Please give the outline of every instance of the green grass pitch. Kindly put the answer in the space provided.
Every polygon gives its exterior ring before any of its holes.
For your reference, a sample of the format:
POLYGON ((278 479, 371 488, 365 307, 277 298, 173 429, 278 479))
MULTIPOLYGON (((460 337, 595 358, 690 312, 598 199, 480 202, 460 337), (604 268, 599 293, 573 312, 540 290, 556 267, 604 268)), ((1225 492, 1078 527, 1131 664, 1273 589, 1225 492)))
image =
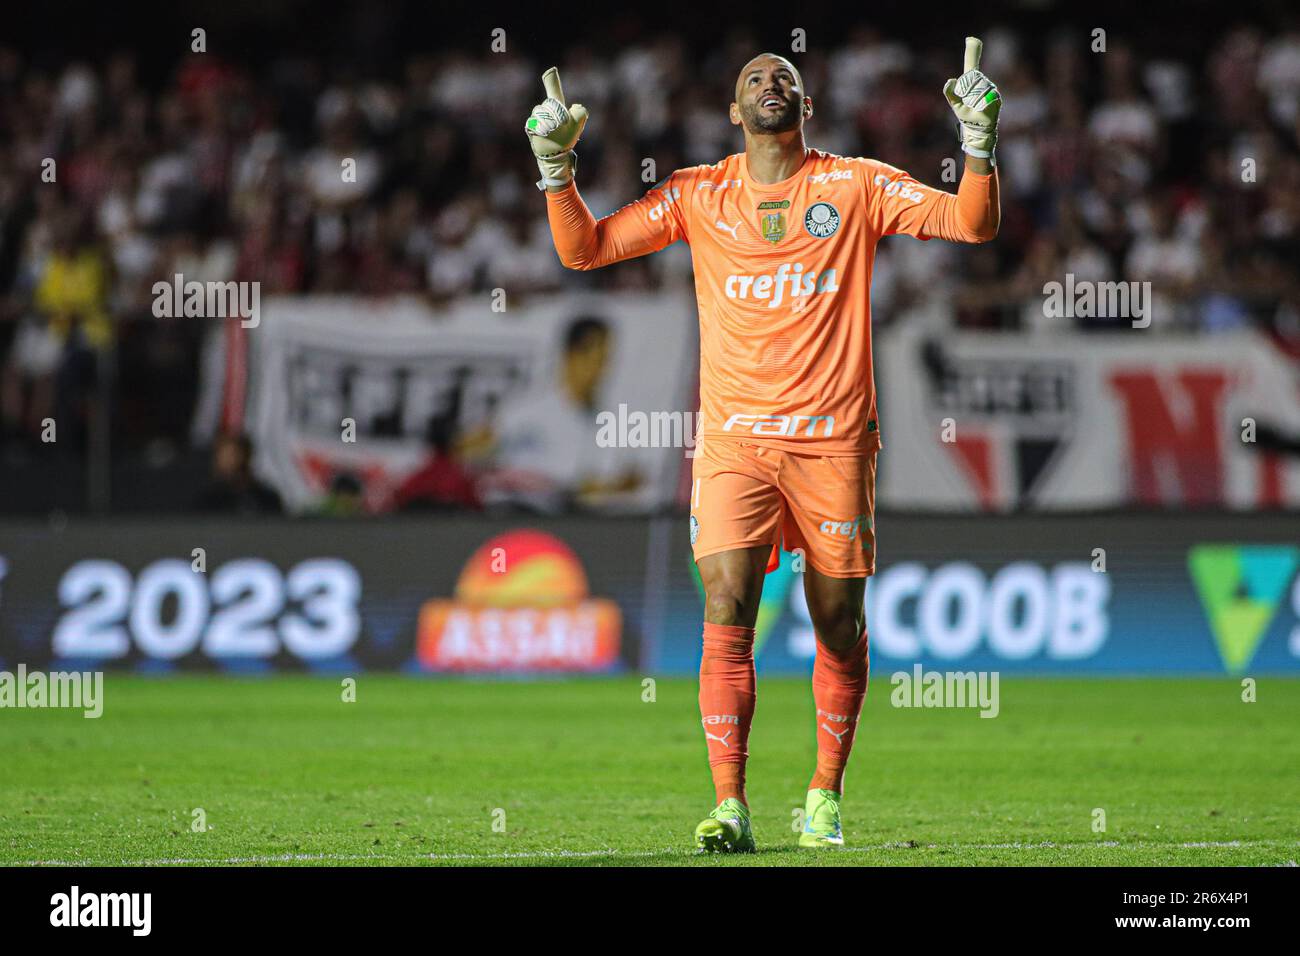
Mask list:
POLYGON ((0 863, 354 865, 1185 865, 1288 864, 1300 858, 1300 680, 1261 677, 1256 703, 1243 703, 1238 680, 1003 679, 1000 716, 983 720, 976 711, 891 708, 887 674, 874 679, 846 783, 844 851, 798 850, 791 827, 815 760, 811 694, 807 680, 761 678, 748 777, 759 853, 746 857, 699 857, 690 835, 713 804, 692 679, 659 679, 653 702, 644 702, 640 678, 513 682, 429 680, 392 675, 360 675, 355 703, 341 702, 341 677, 153 678, 109 673, 102 719, 85 720, 79 711, 0 709, 0 863), (1105 833, 1092 829, 1097 808, 1105 811, 1105 833), (206 816, 207 831, 193 831, 196 808, 206 816))

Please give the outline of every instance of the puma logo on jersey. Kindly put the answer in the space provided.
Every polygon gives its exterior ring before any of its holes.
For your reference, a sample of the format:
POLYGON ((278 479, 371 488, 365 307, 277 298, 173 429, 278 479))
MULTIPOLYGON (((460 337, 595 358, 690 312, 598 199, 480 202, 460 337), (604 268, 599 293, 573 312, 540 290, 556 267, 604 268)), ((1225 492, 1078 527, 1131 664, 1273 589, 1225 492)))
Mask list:
POLYGON ((767 300, 767 308, 777 308, 787 300, 787 286, 789 298, 794 299, 839 291, 835 268, 818 273, 812 270, 805 271, 802 263, 782 263, 774 274, 748 275, 728 275, 724 285, 725 294, 730 299, 748 299, 767 300))
POLYGON ((732 236, 733 240, 738 240, 737 230, 744 220, 739 221, 733 226, 729 226, 723 221, 719 219, 715 223, 715 227, 722 231, 727 232, 732 236))

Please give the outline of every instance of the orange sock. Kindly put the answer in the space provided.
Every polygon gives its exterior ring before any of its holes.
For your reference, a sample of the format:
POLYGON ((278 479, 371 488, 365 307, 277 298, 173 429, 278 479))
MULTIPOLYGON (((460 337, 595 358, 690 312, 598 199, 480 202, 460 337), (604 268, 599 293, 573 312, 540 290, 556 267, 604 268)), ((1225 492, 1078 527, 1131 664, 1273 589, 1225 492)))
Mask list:
POLYGON ((865 629, 858 642, 848 649, 836 653, 818 641, 812 680, 816 708, 818 755, 816 769, 808 789, 822 788, 842 794, 845 771, 868 686, 869 668, 867 635, 865 629))
POLYGON ((745 791, 745 764, 748 756, 747 742, 755 706, 755 672, 753 654, 754 629, 705 623, 703 630, 703 654, 701 663, 699 701, 717 802, 734 796, 747 806, 745 791))

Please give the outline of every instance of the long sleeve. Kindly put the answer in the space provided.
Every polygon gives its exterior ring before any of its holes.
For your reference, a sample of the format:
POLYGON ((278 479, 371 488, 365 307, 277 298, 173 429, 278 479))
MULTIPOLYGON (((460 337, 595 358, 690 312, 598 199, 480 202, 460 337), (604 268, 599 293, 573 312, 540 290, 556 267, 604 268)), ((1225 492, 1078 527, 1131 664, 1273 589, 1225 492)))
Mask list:
POLYGON ((572 182, 563 190, 546 193, 548 217, 554 242, 562 264, 571 269, 588 270, 655 252, 686 236, 685 219, 680 203, 682 189, 677 181, 682 174, 677 173, 639 199, 596 221, 572 182))
POLYGON ((989 241, 996 236, 1000 225, 1000 205, 998 175, 995 168, 990 174, 978 174, 968 170, 964 171, 957 194, 941 193, 928 210, 922 229, 922 235, 956 242, 977 243, 989 241))

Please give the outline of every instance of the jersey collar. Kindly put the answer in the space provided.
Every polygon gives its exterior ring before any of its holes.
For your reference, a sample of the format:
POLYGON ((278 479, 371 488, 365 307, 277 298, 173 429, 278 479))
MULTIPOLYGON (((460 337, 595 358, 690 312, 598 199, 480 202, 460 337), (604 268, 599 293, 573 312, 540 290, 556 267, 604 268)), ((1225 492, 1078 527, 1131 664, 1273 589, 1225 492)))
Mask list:
POLYGON ((741 178, 747 187, 757 192, 777 192, 786 191, 795 185, 813 159, 813 149, 807 148, 804 161, 796 170, 796 171, 784 180, 771 184, 761 184, 756 182, 749 173, 746 153, 740 153, 740 170, 741 178))

